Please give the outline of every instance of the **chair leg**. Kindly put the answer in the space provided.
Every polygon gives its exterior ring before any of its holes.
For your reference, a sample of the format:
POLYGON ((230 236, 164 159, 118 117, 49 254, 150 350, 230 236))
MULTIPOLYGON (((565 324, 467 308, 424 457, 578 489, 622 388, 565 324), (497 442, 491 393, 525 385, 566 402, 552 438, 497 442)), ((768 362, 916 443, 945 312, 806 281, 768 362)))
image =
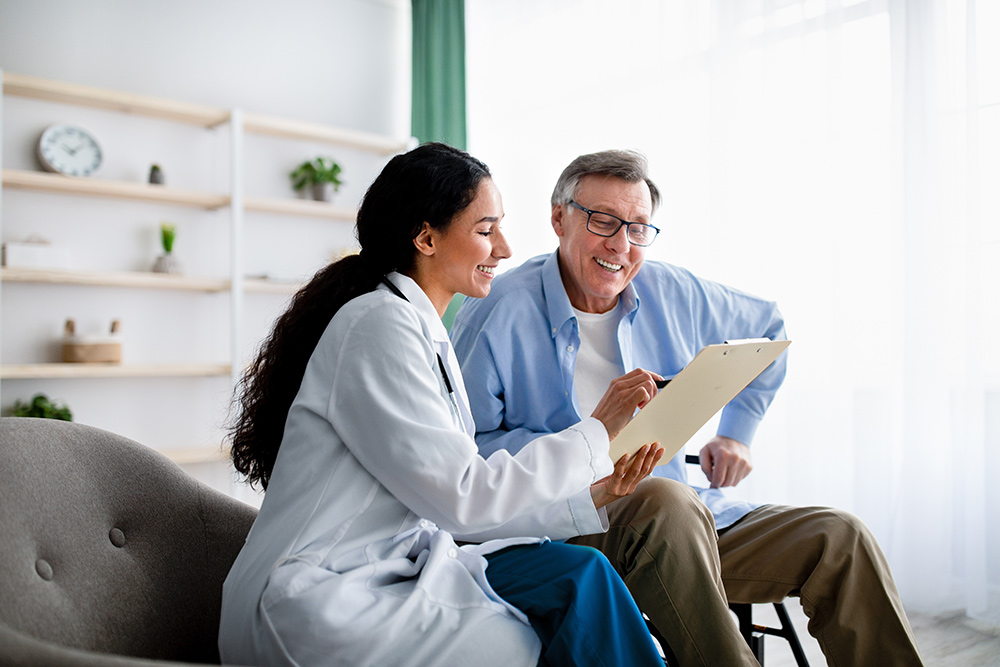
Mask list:
POLYGON ((670 647, 661 634, 652 623, 650 619, 644 616, 647 627, 651 635, 659 645, 664 658, 665 667, 678 667, 679 664, 670 647))
POLYGON ((791 621, 785 606, 783 602, 773 604, 782 628, 782 635, 789 643, 795 660, 798 667, 809 667, 809 664, 791 621))
MULTIPOLYGON (((729 607, 736 617, 740 633, 744 638, 761 667, 764 665, 764 636, 768 634, 783 638, 788 642, 798 667, 810 667, 787 610, 783 602, 773 604, 780 624, 781 628, 773 628, 754 624, 752 618, 753 605, 746 603, 732 603, 729 607)), ((668 645, 647 617, 646 622, 651 634, 659 643, 664 654, 664 661, 666 666, 677 665, 676 659, 668 645)))
POLYGON ((731 603, 730 608, 737 619, 740 633, 747 643, 758 662, 763 666, 764 662, 764 635, 757 630, 761 629, 754 625, 752 619, 752 605, 747 603, 731 603))

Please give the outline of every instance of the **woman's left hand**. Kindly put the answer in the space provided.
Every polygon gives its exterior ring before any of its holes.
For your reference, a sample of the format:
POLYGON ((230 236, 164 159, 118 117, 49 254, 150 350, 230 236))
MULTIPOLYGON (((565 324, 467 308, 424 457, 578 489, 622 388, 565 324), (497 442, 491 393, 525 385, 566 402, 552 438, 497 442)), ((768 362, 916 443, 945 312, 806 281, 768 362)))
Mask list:
POLYGON ((633 493, 639 481, 647 477, 665 452, 658 442, 642 446, 631 458, 626 454, 617 462, 613 473, 591 485, 591 494, 596 508, 602 507, 618 499, 633 493))

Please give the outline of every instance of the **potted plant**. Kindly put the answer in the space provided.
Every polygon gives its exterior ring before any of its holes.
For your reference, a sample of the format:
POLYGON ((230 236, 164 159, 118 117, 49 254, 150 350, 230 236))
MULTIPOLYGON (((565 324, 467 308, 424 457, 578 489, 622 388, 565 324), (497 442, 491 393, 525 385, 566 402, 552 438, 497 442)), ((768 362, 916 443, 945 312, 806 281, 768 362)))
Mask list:
POLYGON ((15 401, 13 412, 13 417, 27 417, 53 419, 68 421, 72 421, 72 415, 70 410, 65 404, 61 405, 57 405, 53 402, 44 394, 39 394, 35 395, 29 404, 22 403, 20 400, 15 401))
POLYGON ((342 170, 339 164, 331 158, 321 156, 302 163, 290 175, 293 187, 297 191, 310 186, 313 198, 318 201, 329 201, 333 198, 333 194, 338 191, 343 182, 339 177, 342 170))
POLYGON ((180 273, 180 265, 176 258, 172 255, 172 251, 176 236, 176 229, 174 225, 169 223, 163 222, 160 226, 160 233, 161 243, 164 254, 157 257, 153 267, 153 272, 168 273, 180 273))
POLYGON ((151 165, 148 181, 151 184, 163 185, 165 181, 164 175, 162 169, 159 165, 155 163, 151 165))

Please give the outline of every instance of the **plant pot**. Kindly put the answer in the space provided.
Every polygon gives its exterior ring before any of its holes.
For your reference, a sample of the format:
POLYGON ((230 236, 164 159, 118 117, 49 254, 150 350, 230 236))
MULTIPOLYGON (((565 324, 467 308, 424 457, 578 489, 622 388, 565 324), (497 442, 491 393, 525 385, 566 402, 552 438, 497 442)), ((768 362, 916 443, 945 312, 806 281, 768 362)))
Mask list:
POLYGON ((332 201, 335 193, 334 183, 328 182, 323 183, 317 183, 312 185, 312 191, 313 199, 317 201, 323 201, 328 202, 332 201))
POLYGON ((170 254, 165 254, 157 257, 153 266, 152 271, 154 272, 172 274, 177 274, 181 273, 181 267, 177 258, 170 254))

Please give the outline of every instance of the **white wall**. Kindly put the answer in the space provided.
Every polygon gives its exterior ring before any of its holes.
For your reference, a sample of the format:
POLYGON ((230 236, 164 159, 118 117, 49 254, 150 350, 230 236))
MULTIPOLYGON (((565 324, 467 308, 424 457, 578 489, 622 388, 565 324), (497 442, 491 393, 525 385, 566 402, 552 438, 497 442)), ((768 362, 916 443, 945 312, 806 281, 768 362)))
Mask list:
MULTIPOLYGON (((178 0, 160 3, 125 0, 4 0, 0 5, 0 65, 5 71, 218 107, 318 122, 403 138, 409 135, 409 3, 404 0, 286 0, 278 2, 223 0, 178 0)), ((125 363, 226 362, 229 358, 229 296, 127 289, 5 284, 0 302, 0 355, 5 363, 57 361, 63 321, 74 316, 81 334, 102 332, 115 317, 123 321, 125 363)), ((8 190, 2 196, 4 242, 39 235, 70 249, 73 269, 147 271, 158 252, 158 225, 165 220, 179 227, 175 251, 189 275, 227 277, 229 270, 229 213, 8 190)), ((224 193, 229 188, 229 127, 211 130, 113 113, 5 96, 3 110, 3 167, 38 170, 33 147, 42 129, 56 121, 82 125, 98 137, 106 157, 97 178, 143 182, 152 161, 163 165, 168 185, 224 193)), ((69 404, 76 420, 112 430, 159 449, 209 447, 219 442, 232 390, 228 379, 4 380, 1 409, 7 415, 15 399, 27 399, 38 390, 69 404)), ((349 223, 248 214, 245 223, 245 272, 289 278, 307 276, 336 253, 353 245, 353 229, 349 223)), ((384 158, 326 145, 249 136, 246 141, 246 194, 273 197, 292 196, 286 175, 297 163, 321 153, 333 155, 344 167, 345 184, 336 203, 353 207, 384 162, 384 158)), ((248 357, 287 298, 247 294, 243 352, 248 357)), ((191 466, 192 473, 223 488, 230 487, 225 464, 191 466)))

